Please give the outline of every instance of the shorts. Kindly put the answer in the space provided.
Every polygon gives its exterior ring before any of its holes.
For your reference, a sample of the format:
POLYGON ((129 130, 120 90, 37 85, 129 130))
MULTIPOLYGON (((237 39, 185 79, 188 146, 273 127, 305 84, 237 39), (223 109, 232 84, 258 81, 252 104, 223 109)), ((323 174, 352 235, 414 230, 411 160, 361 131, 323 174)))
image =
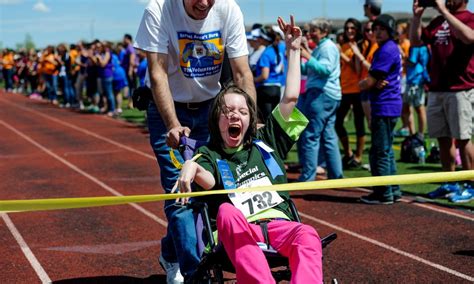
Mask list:
POLYGON ((400 81, 401 87, 401 93, 404 94, 408 88, 406 80, 406 75, 403 74, 400 81))
POLYGON ((413 85, 409 84, 411 85, 407 85, 405 94, 404 92, 403 95, 403 103, 414 107, 417 108, 421 106, 424 106, 425 104, 426 97, 423 85, 413 85))
POLYGON ((124 87, 128 86, 128 82, 124 79, 120 80, 113 80, 113 89, 114 93, 117 93, 121 91, 124 87))
POLYGON ((474 89, 455 92, 430 92, 428 97, 427 116, 429 136, 433 138, 450 137, 460 140, 466 140, 471 139, 472 135, 473 119, 474 89))
POLYGON ((370 96, 369 93, 370 95, 369 91, 361 91, 360 95, 360 99, 362 103, 368 103, 370 99, 369 96, 370 96))

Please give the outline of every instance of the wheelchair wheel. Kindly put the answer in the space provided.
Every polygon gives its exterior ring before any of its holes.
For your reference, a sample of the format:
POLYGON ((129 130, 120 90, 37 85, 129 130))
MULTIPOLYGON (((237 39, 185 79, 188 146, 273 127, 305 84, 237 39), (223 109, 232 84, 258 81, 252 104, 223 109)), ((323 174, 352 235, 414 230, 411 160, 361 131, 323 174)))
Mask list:
POLYGON ((224 280, 223 271, 221 267, 218 266, 213 268, 214 280, 213 284, 214 283, 224 284, 224 280))

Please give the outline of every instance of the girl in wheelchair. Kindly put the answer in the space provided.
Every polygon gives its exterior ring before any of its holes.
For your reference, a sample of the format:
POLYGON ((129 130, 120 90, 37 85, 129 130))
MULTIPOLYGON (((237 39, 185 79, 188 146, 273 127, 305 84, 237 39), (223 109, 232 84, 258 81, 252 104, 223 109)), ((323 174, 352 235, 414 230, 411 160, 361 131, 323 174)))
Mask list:
MULTIPOLYGON (((265 122, 264 126, 257 130, 257 118, 256 105, 252 98, 242 90, 234 86, 228 86, 219 93, 215 100, 209 117, 210 141, 208 145, 198 149, 197 153, 203 154, 196 161, 188 160, 183 166, 178 182, 180 192, 191 192, 193 182, 197 190, 233 189, 287 183, 283 159, 298 139, 308 122, 305 116, 295 107, 300 91, 300 46, 302 34, 291 15, 290 24, 278 17, 278 23, 285 36, 288 60, 288 71, 284 96, 279 104, 265 122)), ((322 250, 319 236, 313 227, 294 221, 288 203, 290 197, 287 192, 266 191, 203 197, 209 208, 209 214, 217 226, 218 238, 235 268, 237 283, 274 283, 270 268, 257 242, 265 242, 266 238, 272 247, 280 254, 288 258, 292 274, 290 283, 322 283, 322 250), (266 231, 262 232, 262 228, 259 224, 265 222, 266 231)))

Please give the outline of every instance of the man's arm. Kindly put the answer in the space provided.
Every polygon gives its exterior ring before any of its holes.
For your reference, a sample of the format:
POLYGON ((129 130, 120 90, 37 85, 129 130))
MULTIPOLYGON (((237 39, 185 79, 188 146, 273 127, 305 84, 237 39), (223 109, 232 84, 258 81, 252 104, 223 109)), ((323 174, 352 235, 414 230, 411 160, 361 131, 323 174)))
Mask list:
POLYGON ((444 0, 436 0, 437 6, 438 6, 438 10, 448 22, 455 36, 460 39, 463 43, 468 45, 474 43, 474 30, 462 22, 452 14, 448 10, 445 5, 444 0))
POLYGON ((249 66, 248 61, 248 56, 241 56, 234 58, 229 58, 231 66, 234 82, 238 87, 242 89, 248 94, 256 101, 256 92, 252 73, 249 66))
POLYGON ((359 82, 359 87, 361 91, 364 91, 369 90, 376 86, 377 82, 377 80, 369 74, 366 78, 359 82))
POLYGON ((129 76, 132 77, 133 75, 134 70, 136 66, 135 67, 136 56, 135 52, 132 52, 130 55, 129 66, 129 70, 127 70, 129 76))
POLYGON ((424 11, 424 8, 418 6, 418 0, 414 0, 413 5, 413 17, 410 26, 410 44, 413 46, 419 46, 423 44, 421 37, 422 31, 421 18, 424 11))
POLYGON ((188 136, 190 132, 190 129, 186 127, 182 127, 177 117, 173 100, 169 85, 167 72, 168 66, 168 55, 160 53, 147 52, 148 68, 151 85, 151 88, 155 104, 168 131, 167 138, 167 144, 171 147, 176 149, 179 145, 179 140, 182 135, 188 136))

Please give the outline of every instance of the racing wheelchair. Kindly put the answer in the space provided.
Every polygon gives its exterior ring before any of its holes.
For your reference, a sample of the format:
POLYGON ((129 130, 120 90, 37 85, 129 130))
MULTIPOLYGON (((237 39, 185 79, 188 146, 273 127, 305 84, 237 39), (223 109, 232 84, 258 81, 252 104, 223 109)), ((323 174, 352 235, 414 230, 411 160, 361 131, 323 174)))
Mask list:
MULTIPOLYGON (((213 283, 224 283, 224 272, 228 272, 235 273, 235 270, 225 251, 223 246, 215 241, 211 227, 210 218, 208 213, 207 204, 203 202, 194 202, 187 205, 196 213, 196 230, 198 238, 198 250, 201 255, 201 260, 191 282, 196 284, 213 283)), ((272 275, 277 283, 281 281, 289 281, 291 278, 291 272, 289 266, 288 259, 277 252, 269 243, 268 237, 264 233, 265 243, 258 243, 259 247, 263 250, 265 256, 272 271, 272 275)), ((338 237, 336 233, 332 233, 321 239, 321 244, 323 249, 338 237)), ((301 222, 300 217, 292 200, 288 200, 292 215, 297 222, 301 222)))
MULTIPOLYGON (((201 260, 196 271, 191 279, 190 283, 224 283, 224 272, 235 273, 235 269, 227 255, 223 245, 216 241, 211 224, 211 219, 209 215, 207 204, 198 200, 187 204, 187 207, 193 210, 195 216, 196 232, 198 243, 198 251, 201 256, 201 260)), ((262 229, 265 241, 264 243, 257 243, 262 250, 272 271, 272 275, 276 282, 291 280, 291 273, 288 259, 280 254, 271 246, 265 229, 267 221, 263 221, 258 223, 262 229)), ((185 160, 190 159, 199 143, 192 139, 182 137, 180 149, 181 154, 185 160)), ((301 223, 301 220, 293 200, 287 200, 291 214, 294 220, 301 223)), ((321 239, 321 244, 323 249, 337 238, 337 234, 332 233, 321 239)))

